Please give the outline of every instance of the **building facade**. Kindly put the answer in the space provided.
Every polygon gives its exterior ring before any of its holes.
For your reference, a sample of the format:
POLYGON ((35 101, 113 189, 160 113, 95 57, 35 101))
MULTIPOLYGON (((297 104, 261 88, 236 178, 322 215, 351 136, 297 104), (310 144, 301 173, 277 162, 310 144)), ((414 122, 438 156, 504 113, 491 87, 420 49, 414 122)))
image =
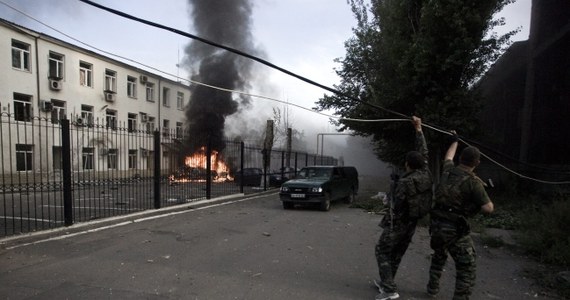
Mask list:
MULTIPOLYGON (((184 109, 190 98, 190 86, 157 75, 55 38, 0 19, 0 109, 2 120, 0 129, 2 149, 2 171, 4 175, 24 172, 45 173, 56 172, 61 166, 61 138, 58 132, 60 120, 65 119, 70 121, 75 145, 72 155, 73 169, 79 172, 83 170, 148 170, 152 163, 148 153, 152 150, 152 143, 143 141, 157 130, 166 136, 179 135, 183 130, 185 119, 184 109), (129 133, 138 133, 135 143, 129 133)), ((165 147, 162 151, 167 155, 169 148, 165 147)))
POLYGON ((566 0, 535 1, 532 4, 530 34, 528 40, 514 43, 481 80, 478 87, 484 97, 484 106, 480 119, 486 134, 485 143, 502 155, 495 156, 502 162, 527 174, 550 180, 559 180, 568 176, 570 168, 570 145, 568 141, 570 137, 570 99, 570 2, 566 0))

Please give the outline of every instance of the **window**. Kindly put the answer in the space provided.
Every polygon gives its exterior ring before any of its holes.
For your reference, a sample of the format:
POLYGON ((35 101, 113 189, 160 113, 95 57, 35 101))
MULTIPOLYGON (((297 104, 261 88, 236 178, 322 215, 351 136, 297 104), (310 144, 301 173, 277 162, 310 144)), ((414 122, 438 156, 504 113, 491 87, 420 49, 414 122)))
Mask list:
POLYGON ((137 128, 137 114, 128 113, 128 131, 131 132, 135 131, 137 128))
POLYGON ((117 116, 117 112, 113 110, 107 109, 106 112, 106 126, 107 128, 111 128, 112 130, 116 130, 117 128, 117 119, 116 114, 117 116))
POLYGON ((88 125, 88 126, 92 126, 94 125, 94 121, 93 108, 92 106, 85 105, 81 105, 81 118, 83 119, 84 123, 88 125))
POLYGON ((131 169, 136 169, 137 167, 137 152, 139 152, 135 149, 129 149, 128 156, 129 154, 128 161, 128 168, 131 169))
POLYGON ((93 86, 92 77, 92 65, 88 63, 84 62, 80 62, 80 85, 84 86, 91 87, 93 86))
POLYGON ((182 110, 184 105, 184 93, 180 92, 177 92, 177 108, 178 110, 182 110))
POLYGON ((132 98, 136 98, 136 93, 137 81, 136 77, 128 76, 127 77, 127 93, 128 97, 132 98))
POLYGON ((153 117, 148 116, 147 127, 147 133, 151 133, 154 132, 155 124, 155 118, 153 117))
POLYGON ((146 100, 149 101, 154 102, 154 84, 152 83, 146 83, 145 88, 146 86, 146 100))
POLYGON ((60 79, 64 78, 64 57, 63 55, 52 52, 51 53, 50 51, 48 60, 49 66, 49 78, 56 79, 60 79))
POLYGON ((163 106, 168 107, 170 107, 170 98, 169 100, 170 94, 170 89, 165 87, 163 89, 163 95, 162 100, 163 106))
POLYGON ((170 129, 169 127, 170 123, 169 120, 165 120, 167 119, 163 120, 163 126, 162 131, 163 129, 163 134, 164 136, 168 136, 169 134, 170 129))
POLYGON ((51 120, 53 124, 59 124, 61 120, 66 119, 66 111, 65 107, 66 103, 63 101, 52 99, 51 102, 53 104, 53 108, 51 114, 51 120))
POLYGON ((30 52, 30 45, 16 40, 12 40, 12 67, 19 70, 26 71, 31 71, 30 52))
POLYGON ((183 124, 181 122, 177 122, 176 125, 176 138, 182 138, 182 128, 183 124))
POLYGON ((104 90, 105 92, 109 92, 116 93, 116 84, 117 80, 116 75, 117 75, 115 71, 107 69, 105 71, 105 85, 104 90))
POLYGON ((23 144, 16 144, 16 163, 17 171, 32 171, 33 169, 33 145, 23 144))
POLYGON ((90 147, 84 147, 82 153, 82 165, 84 170, 92 170, 94 165, 94 148, 90 147))
POLYGON ((62 160, 62 147, 60 146, 53 146, 52 148, 53 162, 52 160, 54 170, 60 170, 64 169, 62 167, 63 158, 62 160))
POLYGON ((14 110, 15 120, 18 121, 30 122, 32 113, 31 96, 22 94, 14 93, 14 110))
POLYGON ((110 149, 108 150, 107 165, 108 169, 117 169, 117 159, 118 153, 117 149, 110 149))

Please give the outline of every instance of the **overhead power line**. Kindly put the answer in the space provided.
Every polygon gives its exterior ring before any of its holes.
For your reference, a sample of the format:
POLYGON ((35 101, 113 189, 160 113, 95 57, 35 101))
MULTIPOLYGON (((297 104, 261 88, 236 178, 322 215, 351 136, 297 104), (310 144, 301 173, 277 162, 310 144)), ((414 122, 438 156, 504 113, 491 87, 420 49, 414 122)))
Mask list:
POLYGON ((88 0, 78 0, 98 8, 120 16, 126 18, 151 26, 162 29, 199 41, 217 48, 220 48, 233 53, 250 59, 256 61, 269 67, 296 78, 300 80, 328 91, 362 104, 370 106, 408 119, 410 117, 400 113, 374 104, 363 101, 352 96, 335 89, 319 83, 278 66, 268 61, 237 49, 224 45, 215 42, 180 30, 160 24, 136 17, 120 11, 110 8, 88 0))
MULTIPOLYGON (((0 0, 0 3, 63 35, 79 43, 103 53, 129 61, 173 77, 187 81, 191 83, 205 86, 211 88, 233 93, 237 93, 257 98, 260 98, 293 106, 334 119, 341 120, 359 122, 409 122, 411 118, 405 115, 379 106, 364 102, 360 100, 344 94, 336 90, 313 81, 277 66, 271 63, 241 51, 203 39, 176 29, 171 28, 132 16, 100 5, 87 0, 78 0, 86 3, 122 16, 153 26, 174 32, 206 43, 254 60, 281 71, 308 83, 351 99, 360 103, 404 117, 404 119, 365 119, 345 118, 324 113, 285 101, 265 96, 252 94, 241 91, 233 90, 210 85, 200 82, 180 77, 158 69, 129 58, 124 57, 101 49, 83 42, 21 11, 11 6, 0 0)), ((499 163, 481 151, 482 156, 486 157, 490 161, 505 170, 522 178, 546 184, 570 184, 570 181, 562 181, 556 182, 537 179, 518 173, 499 163)), ((452 136, 451 132, 423 122, 422 126, 452 136)), ((459 140, 467 145, 471 145, 462 138, 459 140)))

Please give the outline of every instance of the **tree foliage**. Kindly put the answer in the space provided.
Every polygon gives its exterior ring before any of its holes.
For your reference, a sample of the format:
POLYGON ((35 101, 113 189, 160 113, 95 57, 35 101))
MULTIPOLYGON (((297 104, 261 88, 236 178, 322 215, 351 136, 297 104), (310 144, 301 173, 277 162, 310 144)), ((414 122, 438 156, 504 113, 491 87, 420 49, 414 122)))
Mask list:
MULTIPOLYGON (((470 88, 505 49, 516 30, 500 36, 491 31, 496 26, 503 25, 504 20, 493 19, 493 15, 513 0, 372 0, 369 5, 362 0, 348 0, 358 24, 353 30, 353 37, 345 42, 346 56, 336 61, 341 65, 336 71, 342 82, 335 86, 340 94, 326 95, 317 102, 318 108, 324 110, 331 109, 344 118, 365 119, 394 118, 394 111, 408 116, 417 115, 430 124, 436 124, 441 128, 455 129, 461 134, 473 134, 477 127, 477 113, 480 108, 480 101, 476 93, 470 88), (385 110, 376 109, 372 106, 385 108, 385 110)), ((413 131, 410 124, 399 122, 358 122, 340 119, 341 130, 351 129, 359 135, 372 136, 379 159, 401 165, 403 153, 413 148, 413 131)), ((430 145, 441 144, 444 135, 430 134, 430 145)))

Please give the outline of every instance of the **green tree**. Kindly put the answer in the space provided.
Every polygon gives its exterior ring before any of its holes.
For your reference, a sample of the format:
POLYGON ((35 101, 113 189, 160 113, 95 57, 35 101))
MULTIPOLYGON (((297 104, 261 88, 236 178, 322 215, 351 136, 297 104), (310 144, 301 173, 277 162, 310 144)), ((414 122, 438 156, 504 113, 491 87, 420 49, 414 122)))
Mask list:
MULTIPOLYGON (((407 116, 418 115, 427 123, 449 129, 456 129, 462 136, 476 133, 477 113, 480 108, 480 101, 477 95, 471 88, 476 81, 510 44, 510 38, 517 30, 498 37, 491 29, 504 24, 504 19, 493 19, 494 14, 514 0, 371 0, 371 4, 365 4, 363 0, 349 0, 358 25, 353 29, 354 36, 345 42, 346 56, 336 61, 341 65, 336 71, 341 78, 340 84, 334 87, 342 93, 324 96, 317 103, 317 108, 324 110, 331 109, 344 118, 363 119, 394 118, 396 112, 407 116)), ((413 147, 413 133, 409 123, 383 122, 376 123, 351 121, 342 119, 338 122, 341 130, 353 130, 356 134, 373 137, 378 157, 384 161, 400 165, 405 152, 413 147)), ((445 135, 428 133, 431 146, 440 144, 445 135)))

